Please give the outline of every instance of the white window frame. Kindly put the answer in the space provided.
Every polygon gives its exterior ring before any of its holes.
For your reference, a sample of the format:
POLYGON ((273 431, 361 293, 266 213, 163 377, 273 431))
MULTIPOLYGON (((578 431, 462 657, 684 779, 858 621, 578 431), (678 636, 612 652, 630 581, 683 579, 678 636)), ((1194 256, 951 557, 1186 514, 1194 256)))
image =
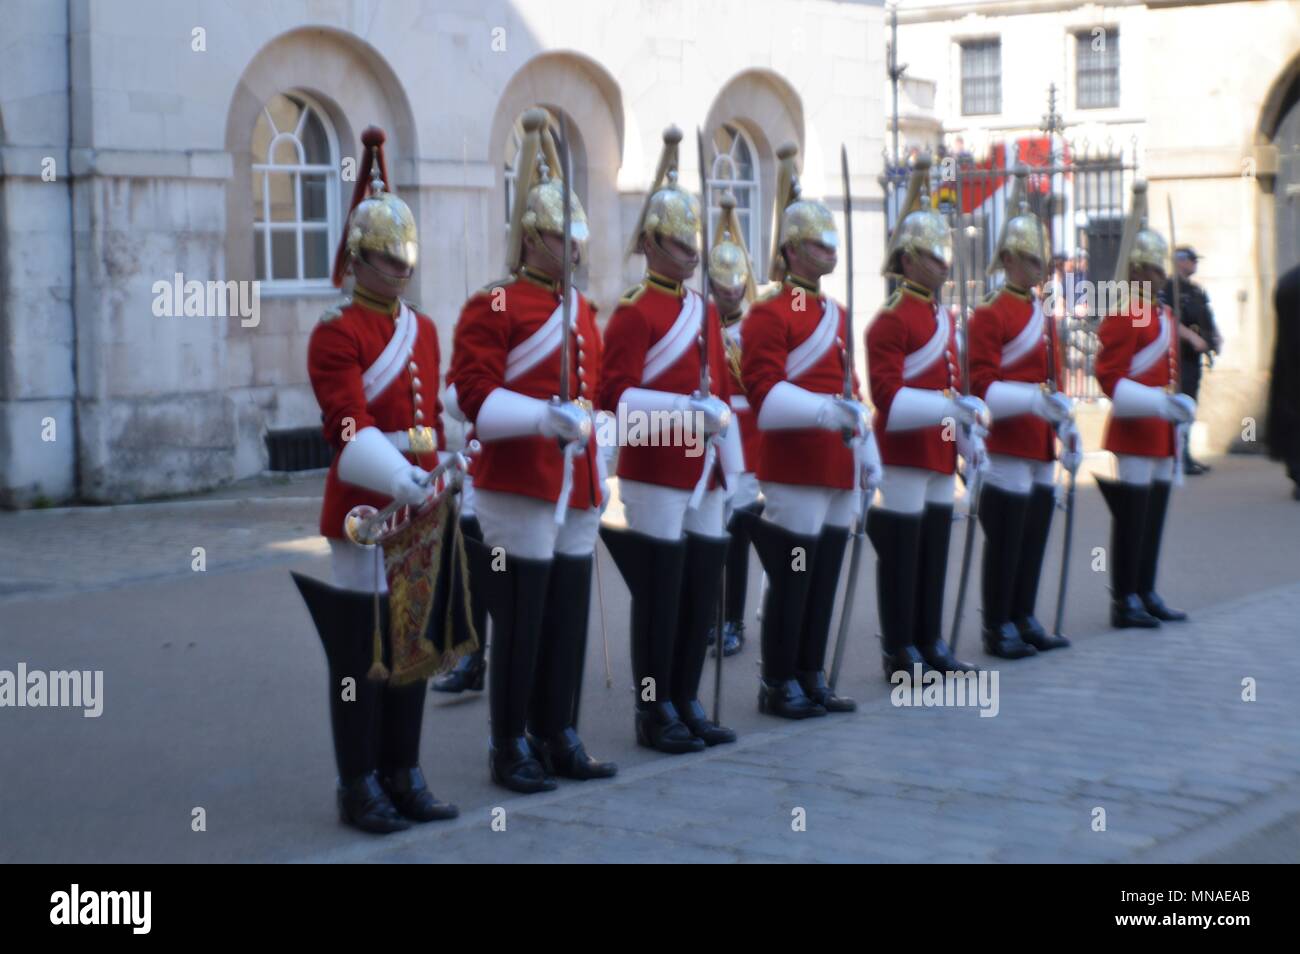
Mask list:
POLYGON ((739 201, 741 191, 748 194, 749 202, 745 209, 748 213, 748 234, 743 236, 752 265, 755 281, 761 284, 760 277, 763 273, 762 212, 763 208, 760 178, 759 153, 752 140, 741 126, 734 123, 724 123, 722 129, 732 137, 730 150, 717 152, 712 163, 708 182, 710 193, 710 240, 715 242, 721 213, 720 200, 724 191, 730 189, 737 199, 737 209, 742 208, 739 201), (753 179, 738 178, 739 166, 734 156, 738 142, 748 151, 753 179))
POLYGON ((260 280, 261 292, 272 295, 292 295, 306 293, 335 293, 330 275, 319 278, 304 278, 303 233, 324 231, 326 235, 327 269, 331 267, 340 232, 340 211, 339 151, 337 135, 327 114, 315 100, 299 91, 291 90, 280 94, 303 103, 296 128, 291 131, 279 131, 267 107, 263 106, 263 114, 272 132, 265 162, 251 164, 252 176, 292 175, 294 183, 295 218, 286 222, 271 222, 270 191, 264 178, 262 192, 262 221, 253 221, 255 254, 262 256, 264 277, 260 280), (296 237, 297 278, 272 278, 271 232, 293 231, 296 237), (325 174, 326 221, 304 223, 302 219, 302 198, 301 179, 303 174, 325 174), (325 132, 329 151, 329 162, 325 164, 307 163, 300 136, 309 112, 314 112, 325 132), (296 164, 280 164, 273 161, 276 148, 285 139, 294 144, 299 160, 296 164))

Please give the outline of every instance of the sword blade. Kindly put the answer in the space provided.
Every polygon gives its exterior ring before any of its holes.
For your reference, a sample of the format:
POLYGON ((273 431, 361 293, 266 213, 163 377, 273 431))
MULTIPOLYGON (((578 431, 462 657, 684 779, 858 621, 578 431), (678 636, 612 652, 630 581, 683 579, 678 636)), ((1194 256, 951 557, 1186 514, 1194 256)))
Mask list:
POLYGON ((567 131, 567 125, 563 112, 559 118, 561 143, 563 214, 563 255, 561 289, 562 338, 560 388, 560 399, 565 402, 571 401, 570 362, 570 313, 572 242, 571 230, 572 212, 571 185, 571 159, 567 131))
POLYGON ((708 168, 705 164, 705 148, 701 129, 697 126, 697 153, 701 192, 701 231, 702 235, 701 276, 701 293, 703 304, 699 345, 700 374, 699 391, 701 397, 709 396, 711 389, 709 361, 710 355, 710 329, 708 319, 710 289, 708 261, 710 250, 710 238, 709 221, 711 210, 709 206, 708 183, 708 168))
POLYGON ((1054 635, 1061 636, 1063 623, 1074 520, 1076 493, 1076 478, 1072 472, 1067 493, 1067 502, 1061 568, 1054 625, 1054 635))
POLYGON ((847 400, 853 399, 853 372, 855 359, 854 312, 854 273, 851 188, 846 145, 842 144, 841 151, 841 165, 845 230, 846 280, 846 304, 845 325, 843 397, 847 400))

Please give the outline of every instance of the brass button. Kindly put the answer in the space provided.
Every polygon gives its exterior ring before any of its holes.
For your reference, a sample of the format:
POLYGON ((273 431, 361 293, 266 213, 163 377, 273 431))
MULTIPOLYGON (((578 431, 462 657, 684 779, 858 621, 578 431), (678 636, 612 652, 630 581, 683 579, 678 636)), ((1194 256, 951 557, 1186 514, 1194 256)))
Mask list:
POLYGON ((420 410, 416 410, 414 415, 415 421, 418 423, 424 420, 424 413, 420 410))
POLYGON ((414 402, 417 406, 422 404, 423 400, 422 395, 418 394, 414 394, 414 402))
POLYGON ((418 389, 422 387, 422 381, 418 376, 413 378, 412 383, 412 388, 418 389))
POLYGON ((412 374, 418 373, 418 364, 413 360, 408 364, 408 368, 412 374))

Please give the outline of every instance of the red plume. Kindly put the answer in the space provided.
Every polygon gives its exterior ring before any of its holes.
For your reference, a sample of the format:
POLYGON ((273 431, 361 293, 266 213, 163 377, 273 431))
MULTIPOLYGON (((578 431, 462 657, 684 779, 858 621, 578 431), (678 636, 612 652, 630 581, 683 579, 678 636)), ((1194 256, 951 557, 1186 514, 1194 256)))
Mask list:
POLYGON ((384 131, 377 126, 370 126, 363 131, 361 137, 363 148, 361 160, 357 173, 352 200, 343 227, 335 257, 332 275, 332 284, 336 287, 341 287, 344 275, 347 257, 347 243, 348 223, 351 213, 367 197, 374 161, 378 161, 380 174, 386 190, 391 190, 392 185, 389 179, 383 149, 386 138, 384 131))

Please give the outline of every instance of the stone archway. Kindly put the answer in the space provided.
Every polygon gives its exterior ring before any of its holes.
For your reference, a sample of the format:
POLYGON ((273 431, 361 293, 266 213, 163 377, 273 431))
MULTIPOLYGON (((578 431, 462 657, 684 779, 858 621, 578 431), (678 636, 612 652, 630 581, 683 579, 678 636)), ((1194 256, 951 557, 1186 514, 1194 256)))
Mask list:
MULTIPOLYGON (((494 199, 505 194, 505 175, 502 158, 518 117, 527 109, 538 105, 563 114, 574 127, 570 134, 574 147, 575 180, 579 196, 583 199, 591 230, 588 252, 589 297, 602 304, 614 303, 623 290, 622 269, 622 217, 618 200, 617 183, 624 147, 624 113, 618 85, 604 68, 591 59, 572 53, 545 53, 532 59, 513 75, 500 96, 492 123, 488 154, 494 166, 494 199)), ((494 276, 502 273, 505 254, 505 229, 489 229, 489 251, 494 276)))
POLYGON ((753 144, 758 155, 759 190, 764 200, 764 208, 760 210, 762 243, 758 249, 751 250, 760 264, 759 275, 764 275, 771 242, 771 205, 776 183, 776 164, 775 151, 783 142, 794 141, 800 148, 800 166, 806 167, 805 143, 806 133, 801 100, 790 84, 777 74, 768 70, 748 69, 734 76, 722 87, 709 110, 706 121, 707 136, 713 137, 725 123, 741 127, 753 144))

